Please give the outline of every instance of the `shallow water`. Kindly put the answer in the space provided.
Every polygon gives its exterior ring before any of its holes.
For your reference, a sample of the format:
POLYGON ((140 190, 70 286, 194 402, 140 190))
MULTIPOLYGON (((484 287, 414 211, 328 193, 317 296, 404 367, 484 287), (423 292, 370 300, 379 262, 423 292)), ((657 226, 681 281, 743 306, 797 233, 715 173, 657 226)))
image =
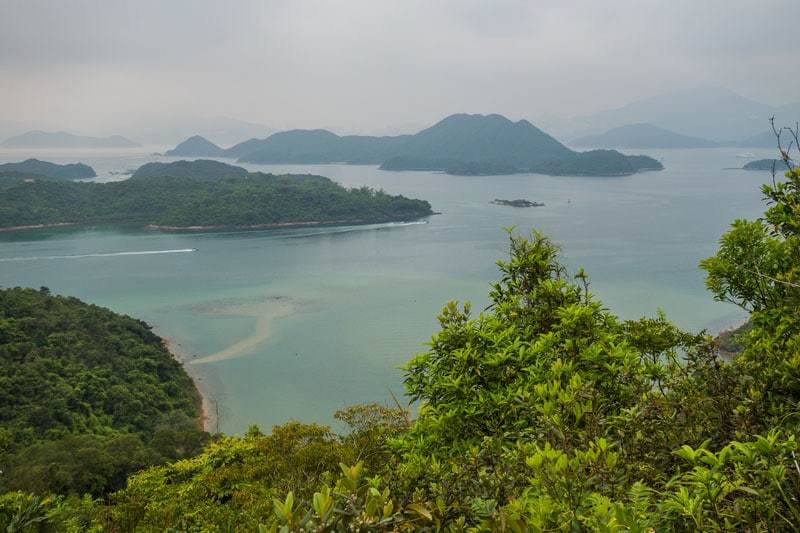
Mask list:
MULTIPOLYGON (((421 224, 288 229, 229 233, 177 234, 123 230, 40 230, 0 235, 0 286, 43 286, 144 319, 187 352, 221 411, 220 430, 239 433, 254 423, 266 428, 289 419, 330 422, 332 411, 356 402, 391 401, 390 391, 402 393, 402 363, 417 352, 437 329, 436 314, 449 299, 472 300, 482 310, 490 282, 498 276, 495 262, 507 253, 503 227, 514 225, 521 233, 536 228, 553 237, 563 247, 564 259, 572 270, 582 265, 590 275, 591 287, 610 309, 628 319, 662 308, 675 323, 688 328, 717 330, 737 323, 743 316, 736 307, 717 302, 705 291, 698 261, 714 252, 717 240, 734 218, 755 218, 763 211, 759 186, 769 178, 766 173, 722 169, 746 163, 735 149, 649 150, 666 165, 664 171, 617 178, 550 177, 538 175, 459 177, 427 172, 383 172, 372 166, 322 165, 276 166, 244 165, 255 170, 323 174, 347 186, 365 185, 430 201, 437 214, 421 224), (493 198, 544 201, 544 207, 522 209, 489 204, 493 198)), ((59 162, 83 161, 98 168, 100 182, 122 177, 117 173, 156 158, 146 153, 95 153, 52 153, 47 159, 59 162)), ((0 152, 0 161, 16 161, 34 154, 0 152)), ((772 156, 772 150, 762 150, 754 158, 772 156)))

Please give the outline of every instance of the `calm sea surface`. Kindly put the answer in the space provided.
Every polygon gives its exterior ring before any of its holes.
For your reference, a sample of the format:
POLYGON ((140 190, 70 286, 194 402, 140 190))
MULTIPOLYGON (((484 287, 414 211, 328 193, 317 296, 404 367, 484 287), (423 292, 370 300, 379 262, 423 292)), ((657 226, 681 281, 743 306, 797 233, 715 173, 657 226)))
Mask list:
MULTIPOLYGON (((436 314, 448 300, 471 300, 482 310, 490 282, 497 278, 496 260, 506 256, 506 238, 502 228, 514 225, 521 233, 539 228, 562 246, 565 263, 573 270, 583 265, 589 274, 593 292, 624 319, 655 314, 660 307, 681 327, 716 331, 741 321, 742 313, 731 305, 715 302, 705 290, 698 261, 714 252, 718 238, 734 218, 756 218, 763 210, 759 185, 769 179, 767 173, 730 170, 752 159, 774 156, 773 150, 750 150, 746 159, 741 149, 647 150, 666 165, 664 171, 617 178, 550 177, 538 175, 459 177, 427 172, 385 172, 371 166, 323 165, 274 166, 244 165, 253 170, 322 174, 348 187, 365 185, 429 201, 438 213, 422 223, 187 235, 105 229, 35 231, 0 235, 0 286, 42 286, 143 319, 180 346, 221 414, 220 430, 239 433, 254 423, 265 429, 289 419, 329 423, 335 410, 356 402, 391 402, 390 392, 403 393, 400 365, 420 350, 437 328, 436 314), (492 198, 544 201, 545 207, 522 209, 490 205, 492 198)), ((0 151, 0 163, 33 156, 61 163, 83 161, 97 169, 99 182, 123 178, 118 173, 161 158, 138 152, 31 153, 0 151)))

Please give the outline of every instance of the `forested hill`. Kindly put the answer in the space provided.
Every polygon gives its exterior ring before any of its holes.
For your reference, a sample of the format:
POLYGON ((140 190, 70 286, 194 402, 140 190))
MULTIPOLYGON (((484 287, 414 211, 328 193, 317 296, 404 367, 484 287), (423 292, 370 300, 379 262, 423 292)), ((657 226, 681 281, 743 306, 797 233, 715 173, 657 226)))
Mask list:
MULTIPOLYGON (((277 133, 265 139, 252 139, 223 151, 225 157, 237 158, 241 162, 268 164, 293 164, 331 163, 376 164, 387 170, 436 170, 454 174, 504 174, 524 172, 563 175, 626 175, 645 170, 658 170, 663 167, 657 160, 644 156, 629 156, 616 152, 574 152, 526 120, 514 122, 500 115, 479 115, 455 114, 416 134, 390 137, 377 137, 352 135, 340 136, 326 130, 294 130, 277 133)), ((218 156, 217 150, 210 148, 203 156, 218 156)))
POLYGON ((262 227, 325 224, 355 224, 413 220, 432 214, 429 202, 390 195, 366 188, 346 189, 324 177, 301 175, 277 175, 254 173, 245 176, 211 180, 157 175, 101 184, 39 180, 28 182, 20 180, 0 185, 0 228, 57 224, 154 226, 169 230, 218 228, 262 227))
POLYGON ((526 120, 513 122, 500 115, 474 115, 458 114, 449 117, 409 138, 391 157, 382 162, 381 168, 388 170, 440 170, 452 174, 503 174, 529 172, 553 175, 587 175, 592 176, 627 175, 646 170, 659 170, 663 168, 659 162, 647 156, 628 156, 612 150, 599 150, 584 152, 574 152, 526 120))
POLYGON ((0 176, 31 177, 40 178, 72 180, 92 178, 96 176, 95 171, 89 166, 82 163, 65 164, 63 165, 35 159, 29 159, 21 162, 0 164, 0 176))
POLYGON ((223 157, 225 150, 201 136, 196 135, 177 145, 174 149, 165 152, 164 156, 179 157, 223 157))
POLYGON ((207 438, 200 428, 200 398, 189 376, 145 323, 75 299, 51 295, 46 289, 39 290, 15 288, 0 290, 0 473, 0 492, 16 489, 100 494, 123 486, 126 475, 145 466, 181 457, 199 449, 207 438))
POLYGON ((233 178, 240 178, 249 175, 248 171, 242 167, 231 165, 217 161, 200 159, 190 161, 184 160, 167 163, 156 162, 144 164, 133 173, 130 179, 136 179, 150 177, 166 177, 189 178, 197 180, 210 181, 233 178))
POLYGON ((787 167, 783 160, 779 159, 761 159, 748 162, 742 167, 744 170, 757 171, 770 171, 775 170, 778 174, 785 172, 787 167))

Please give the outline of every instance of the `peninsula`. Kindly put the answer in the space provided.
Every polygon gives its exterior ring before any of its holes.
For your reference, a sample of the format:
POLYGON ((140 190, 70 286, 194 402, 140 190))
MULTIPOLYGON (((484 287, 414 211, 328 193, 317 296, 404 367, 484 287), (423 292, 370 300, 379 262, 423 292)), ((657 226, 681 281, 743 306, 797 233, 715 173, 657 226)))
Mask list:
POLYGON ((3 472, 0 478, 0 492, 18 490, 87 493, 98 495, 123 488, 126 477, 146 466, 193 456, 201 451, 210 436, 202 428, 201 397, 191 378, 169 351, 165 342, 144 322, 74 298, 54 295, 43 286, 41 289, 13 288, 0 289, 0 322, 3 338, 0 360, 1 405, 5 414, 0 421, 3 446, 0 450, 3 472))

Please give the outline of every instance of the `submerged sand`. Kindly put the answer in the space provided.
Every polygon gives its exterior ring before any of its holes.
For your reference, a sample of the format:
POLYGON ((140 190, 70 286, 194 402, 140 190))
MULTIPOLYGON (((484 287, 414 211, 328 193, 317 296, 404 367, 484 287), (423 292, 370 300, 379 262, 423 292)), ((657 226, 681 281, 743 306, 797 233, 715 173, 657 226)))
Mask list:
POLYGON ((269 339, 273 332, 273 323, 277 319, 295 314, 301 309, 302 304, 286 297, 274 296, 260 299, 245 301, 225 300, 197 306, 193 310, 197 312, 231 316, 255 317, 255 327, 250 335, 214 353, 196 358, 188 362, 192 365, 199 365, 241 357, 249 354, 255 348, 269 339))
POLYGON ((209 379, 213 377, 213 371, 205 364, 247 356, 258 346, 268 340, 274 331, 273 324, 275 320, 294 314, 308 306, 308 302, 302 302, 282 296, 257 296, 248 298, 231 298, 201 302, 180 307, 192 313, 224 316, 255 317, 255 326, 251 334, 211 354, 198 356, 189 353, 172 338, 162 335, 165 345, 184 368, 192 379, 201 397, 200 416, 203 429, 212 432, 219 426, 218 403, 214 396, 209 379))

